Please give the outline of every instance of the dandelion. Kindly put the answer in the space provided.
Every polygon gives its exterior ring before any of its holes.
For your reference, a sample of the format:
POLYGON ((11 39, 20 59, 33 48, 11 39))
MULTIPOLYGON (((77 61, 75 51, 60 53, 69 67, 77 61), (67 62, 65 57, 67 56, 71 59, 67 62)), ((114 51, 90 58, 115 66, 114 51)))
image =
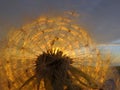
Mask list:
POLYGON ((72 90, 91 89, 100 88, 98 84, 102 84, 104 82, 107 71, 108 63, 105 67, 105 71, 102 65, 106 63, 106 61, 102 59, 100 54, 98 54, 98 50, 95 46, 94 42, 86 31, 78 25, 73 23, 72 19, 64 16, 58 16, 54 17, 50 16, 51 17, 45 16, 41 16, 41 17, 37 19, 37 20, 30 24, 28 24, 17 30, 14 30, 9 33, 3 48, 1 50, 1 63, 0 69, 2 73, 1 72, 0 80, 2 80, 0 83, 0 88, 2 88, 2 90, 72 90), (99 73, 100 75, 97 74, 99 73))

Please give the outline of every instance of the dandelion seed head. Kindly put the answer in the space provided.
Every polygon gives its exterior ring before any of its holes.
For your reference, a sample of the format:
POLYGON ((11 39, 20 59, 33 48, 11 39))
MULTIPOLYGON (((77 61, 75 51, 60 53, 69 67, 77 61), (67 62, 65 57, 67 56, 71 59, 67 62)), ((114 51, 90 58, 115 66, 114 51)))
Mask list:
MULTIPOLYGON (((9 89, 13 90, 17 89, 28 79, 36 74, 35 70, 36 68, 36 60, 41 61, 37 59, 41 56, 39 55, 45 55, 42 53, 45 52, 49 52, 47 51, 51 50, 55 52, 51 54, 58 54, 58 50, 62 51, 61 57, 62 57, 66 56, 71 58, 73 62, 71 65, 79 69, 80 69, 88 74, 100 83, 104 81, 104 77, 102 81, 102 79, 105 75, 108 66, 106 66, 106 68, 103 72, 102 64, 99 63, 103 63, 99 55, 97 55, 97 50, 93 41, 87 31, 82 28, 78 25, 73 23, 72 19, 67 17, 58 16, 54 17, 42 16, 30 24, 25 25, 21 28, 16 30, 11 31, 8 35, 1 54, 1 62, 3 63, 1 66, 3 72, 2 77, 7 77, 0 83, 3 83, 1 87, 8 86, 8 87, 2 89, 5 90, 9 90, 9 89), (95 66, 94 70, 93 68, 85 67, 85 65, 90 66, 94 64, 95 66), (97 76, 98 73, 102 74, 100 75, 102 76, 97 76), (4 82, 9 82, 7 83, 4 82)), ((30 90, 32 86, 33 87, 35 86, 36 80, 35 78, 33 81, 28 84, 30 85, 25 86, 25 90, 30 90)), ((40 88, 44 89, 43 80, 39 83, 42 84, 40 88)), ((85 81, 84 79, 83 81, 81 77, 81 79, 84 83, 85 81)), ((80 79, 80 78, 78 74, 78 79, 80 79)), ((45 67, 44 65, 41 67, 45 67)), ((37 89, 33 89, 31 90, 35 90, 37 89)))

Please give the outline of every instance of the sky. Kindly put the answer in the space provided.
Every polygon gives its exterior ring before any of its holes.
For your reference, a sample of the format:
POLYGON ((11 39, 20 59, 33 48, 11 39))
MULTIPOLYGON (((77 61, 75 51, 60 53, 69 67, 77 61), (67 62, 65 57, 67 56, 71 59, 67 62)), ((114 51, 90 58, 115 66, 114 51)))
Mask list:
POLYGON ((97 43, 103 43, 101 44, 108 43, 120 43, 120 20, 119 15, 120 17, 120 10, 119 12, 120 6, 120 0, 0 0, 0 38, 5 37, 6 34, 10 29, 14 27, 18 28, 27 23, 37 18, 42 14, 58 13, 66 11, 75 11, 79 13, 80 15, 79 24, 87 29, 90 34, 94 39, 97 43))

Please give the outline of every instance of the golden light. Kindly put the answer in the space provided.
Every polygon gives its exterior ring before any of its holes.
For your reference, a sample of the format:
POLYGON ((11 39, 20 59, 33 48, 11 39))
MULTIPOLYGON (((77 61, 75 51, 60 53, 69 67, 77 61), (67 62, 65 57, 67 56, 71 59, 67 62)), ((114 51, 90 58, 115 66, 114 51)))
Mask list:
MULTIPOLYGON (((2 49, 1 50, 1 55, 0 53, 1 58, 0 75, 0 88, 2 88, 2 90, 15 90, 19 88, 25 81, 34 75, 35 63, 37 56, 50 49, 56 50, 55 53, 57 53, 57 50, 61 50, 66 55, 73 59, 73 64, 71 65, 75 67, 79 70, 81 70, 86 73, 96 81, 100 85, 103 83, 106 77, 107 70, 109 65, 107 59, 108 61, 109 57, 104 60, 102 59, 101 55, 97 55, 97 51, 99 51, 95 46, 95 45, 93 41, 87 32, 82 28, 80 26, 73 23, 72 19, 69 18, 64 16, 49 17, 47 16, 42 16, 30 24, 25 25, 21 28, 17 30, 17 29, 10 32, 6 41, 2 49)), ((34 79, 30 84, 26 85, 26 87, 22 90, 31 90, 31 88, 33 88, 32 90, 37 90, 34 87, 36 83, 34 79)), ((79 79, 84 82, 86 82, 84 78, 81 78, 78 73, 77 75, 78 79, 79 79)), ((44 85, 40 87, 42 88, 43 87, 44 89, 44 85)), ((43 81, 40 83, 44 83, 43 81)))

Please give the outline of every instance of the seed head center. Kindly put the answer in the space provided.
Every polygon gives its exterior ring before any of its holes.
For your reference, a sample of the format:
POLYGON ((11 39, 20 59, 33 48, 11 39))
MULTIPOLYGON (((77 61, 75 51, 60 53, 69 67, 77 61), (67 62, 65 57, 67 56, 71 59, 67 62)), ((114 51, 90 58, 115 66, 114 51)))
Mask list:
POLYGON ((36 61, 36 75, 40 76, 40 75, 44 74, 45 77, 47 74, 48 77, 55 74, 55 73, 64 74, 65 74, 65 71, 66 73, 68 69, 70 64, 71 64, 71 58, 67 57, 69 56, 63 55, 63 52, 59 50, 54 50, 50 49, 52 50, 47 50, 47 52, 43 52, 43 54, 39 55, 36 61))

